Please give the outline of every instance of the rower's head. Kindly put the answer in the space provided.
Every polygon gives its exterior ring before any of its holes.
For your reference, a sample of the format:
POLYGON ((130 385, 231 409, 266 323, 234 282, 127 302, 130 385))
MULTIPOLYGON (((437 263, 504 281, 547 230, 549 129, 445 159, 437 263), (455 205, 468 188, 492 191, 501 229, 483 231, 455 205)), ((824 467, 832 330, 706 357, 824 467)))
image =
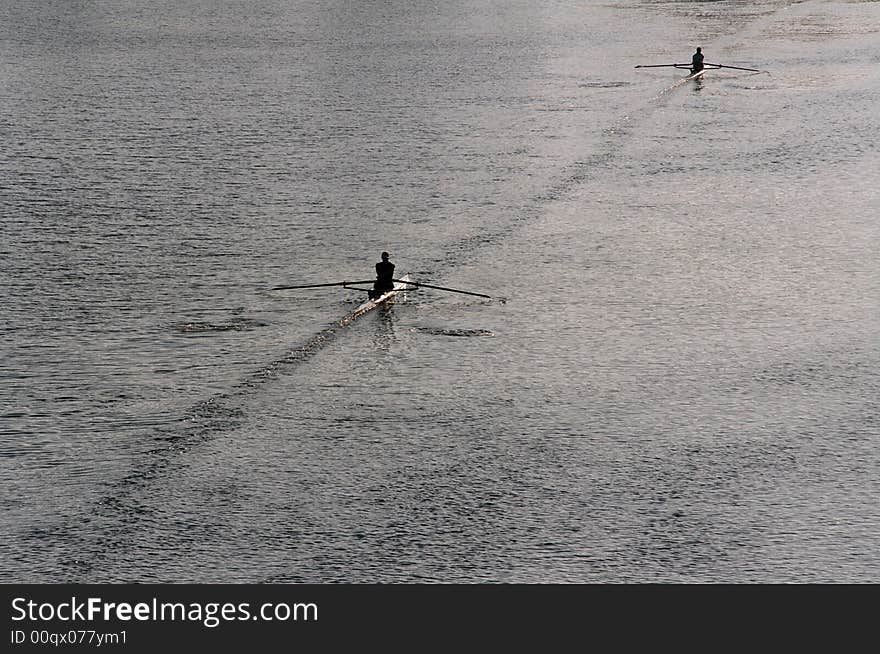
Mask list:
POLYGON ((390 256, 388 252, 382 252, 381 255, 382 260, 384 261, 388 261, 389 257, 390 256))
POLYGON ((696 50, 697 53, 701 53, 701 47, 697 47, 696 50))

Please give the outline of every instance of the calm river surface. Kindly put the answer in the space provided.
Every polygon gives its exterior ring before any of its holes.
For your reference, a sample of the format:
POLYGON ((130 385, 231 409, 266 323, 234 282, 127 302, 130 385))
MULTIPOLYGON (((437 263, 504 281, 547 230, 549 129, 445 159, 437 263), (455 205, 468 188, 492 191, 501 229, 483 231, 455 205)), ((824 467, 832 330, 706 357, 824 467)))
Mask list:
POLYGON ((880 4, 839 0, 723 2, 467 0, 362 2, 305 0, 27 1, 0 3, 0 575, 5 582, 877 582, 880 578, 880 140, 880 4), (341 328, 362 293, 339 288, 271 292, 273 285, 369 279, 381 251, 418 280, 493 295, 492 300, 425 289, 341 328), (671 68, 635 69, 636 65, 687 61, 697 45, 711 62, 771 71, 713 70, 698 84, 671 68))

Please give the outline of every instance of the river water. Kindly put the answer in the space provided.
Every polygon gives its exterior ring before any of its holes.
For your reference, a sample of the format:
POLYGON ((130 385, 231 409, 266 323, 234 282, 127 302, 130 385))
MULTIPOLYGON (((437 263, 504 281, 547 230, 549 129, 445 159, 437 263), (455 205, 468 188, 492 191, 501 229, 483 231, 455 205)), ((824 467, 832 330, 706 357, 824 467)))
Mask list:
POLYGON ((0 356, 0 580, 20 582, 876 582, 880 576, 880 264, 880 153, 880 4, 837 0, 721 2, 475 0, 358 2, 304 0, 44 1, 0 2, 0 356), (492 300, 425 289, 343 327, 338 324, 363 297, 353 289, 269 290, 275 285, 369 279, 383 249, 402 271, 428 283, 486 293, 492 300), (634 66, 687 60, 699 44, 709 61, 770 72, 711 71, 701 83, 681 82, 682 70, 634 66))

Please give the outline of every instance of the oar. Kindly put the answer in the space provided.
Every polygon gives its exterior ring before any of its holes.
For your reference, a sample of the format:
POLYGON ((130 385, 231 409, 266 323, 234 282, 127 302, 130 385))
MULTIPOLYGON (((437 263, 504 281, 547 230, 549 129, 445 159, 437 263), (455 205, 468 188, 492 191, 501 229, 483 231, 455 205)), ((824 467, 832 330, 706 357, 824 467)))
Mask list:
MULTIPOLYGON (((717 64, 713 63, 705 63, 703 67, 725 68, 755 72, 769 72, 767 71, 748 68, 717 64)), ((635 68, 671 67, 680 68, 684 68, 691 69, 691 64, 674 63, 676 64, 639 65, 636 65, 635 68)))
POLYGON ((491 296, 479 293, 444 287, 413 281, 394 279, 395 282, 407 284, 419 287, 425 287, 445 291, 469 295, 492 299, 491 296))
POLYGON ((712 64, 706 63, 705 66, 714 66, 718 68, 724 68, 754 72, 770 72, 767 71, 756 69, 741 67, 717 64, 712 64))
POLYGON ((645 65, 636 65, 635 68, 641 68, 664 67, 690 67, 690 64, 683 64, 676 63, 672 64, 667 64, 645 65))
POLYGON ((369 284, 376 280, 363 280, 359 281, 348 281, 328 283, 297 285, 276 286, 269 290, 277 290, 298 289, 311 288, 335 286, 346 286, 354 284, 369 284))

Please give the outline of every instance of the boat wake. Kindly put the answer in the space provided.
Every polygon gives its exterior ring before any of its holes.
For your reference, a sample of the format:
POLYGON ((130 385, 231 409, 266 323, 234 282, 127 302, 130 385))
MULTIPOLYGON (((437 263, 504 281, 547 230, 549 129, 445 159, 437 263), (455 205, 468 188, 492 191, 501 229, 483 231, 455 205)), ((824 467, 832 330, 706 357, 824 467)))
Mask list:
POLYGON ((437 336, 464 337, 483 337, 496 335, 491 330, 481 329, 438 328, 434 327, 413 327, 410 331, 437 336))
MULTIPOLYGON (((105 582, 106 567, 103 563, 124 552, 134 535, 143 529, 142 520, 149 517, 150 509, 145 506, 141 498, 148 495, 151 486, 173 477, 185 463, 187 454, 217 438, 241 428, 247 422, 249 402, 257 395, 258 389, 282 375, 289 374, 323 350, 364 313, 356 309, 318 332, 302 344, 287 351, 283 356, 243 377, 227 391, 216 393, 184 410, 178 417, 157 428, 152 435, 154 446, 145 450, 133 461, 127 474, 104 482, 104 488, 92 502, 89 511, 91 521, 86 530, 79 519, 61 517, 58 523, 32 528, 27 536, 46 557, 54 556, 60 567, 68 572, 70 583, 105 582)), ((193 333, 227 330, 211 329, 207 324, 196 324, 193 333)))
POLYGON ((216 332, 241 331, 248 331, 257 328, 267 326, 267 323, 252 319, 243 318, 233 320, 228 322, 216 323, 201 321, 194 321, 179 324, 175 326, 175 330, 180 333, 187 334, 200 334, 216 332))

